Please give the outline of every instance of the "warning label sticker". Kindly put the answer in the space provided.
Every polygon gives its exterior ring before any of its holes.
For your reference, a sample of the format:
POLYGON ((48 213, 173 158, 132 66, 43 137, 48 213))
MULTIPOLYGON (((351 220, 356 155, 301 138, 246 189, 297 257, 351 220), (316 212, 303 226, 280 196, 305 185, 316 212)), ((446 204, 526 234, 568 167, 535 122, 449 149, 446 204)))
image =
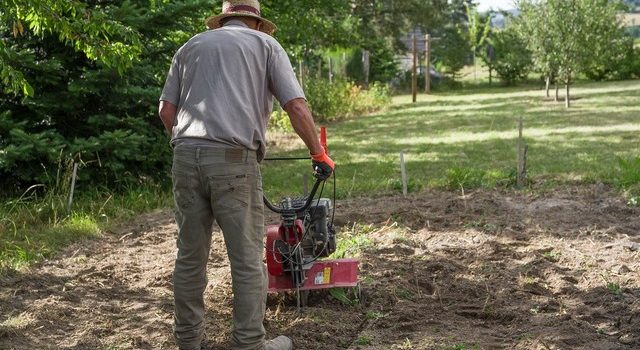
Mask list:
POLYGON ((314 279, 314 284, 319 285, 325 284, 329 284, 330 282, 331 268, 329 267, 325 267, 324 270, 316 273, 314 279))
POLYGON ((324 284, 326 284, 330 283, 331 268, 329 267, 325 267, 323 273, 323 278, 324 284))
POLYGON ((314 283, 314 284, 318 285, 323 284, 323 272, 317 272, 315 276, 314 283))

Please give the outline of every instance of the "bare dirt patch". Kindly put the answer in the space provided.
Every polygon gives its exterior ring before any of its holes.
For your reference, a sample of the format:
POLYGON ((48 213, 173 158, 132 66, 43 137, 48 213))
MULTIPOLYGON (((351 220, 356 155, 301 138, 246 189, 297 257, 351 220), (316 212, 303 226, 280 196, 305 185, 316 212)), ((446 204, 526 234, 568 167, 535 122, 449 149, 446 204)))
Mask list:
MULTIPOLYGON (((364 301, 357 305, 344 305, 323 291, 310 295, 310 305, 302 315, 296 311, 293 295, 270 295, 266 327, 270 336, 285 334, 292 337, 298 349, 640 349, 640 209, 629 207, 608 188, 592 185, 539 194, 480 190, 463 196, 451 192, 427 191, 407 198, 397 197, 365 198, 337 202, 336 223, 346 229, 357 223, 374 226, 367 237, 373 242, 360 257, 364 301)), ((171 277, 175 246, 175 227, 170 210, 147 214, 98 240, 86 241, 69 248, 60 257, 0 278, 0 349, 176 349, 171 335, 172 313, 171 277)), ((225 250, 220 235, 215 233, 209 266, 209 285, 206 292, 209 348, 226 350, 231 314, 231 287, 225 250)))

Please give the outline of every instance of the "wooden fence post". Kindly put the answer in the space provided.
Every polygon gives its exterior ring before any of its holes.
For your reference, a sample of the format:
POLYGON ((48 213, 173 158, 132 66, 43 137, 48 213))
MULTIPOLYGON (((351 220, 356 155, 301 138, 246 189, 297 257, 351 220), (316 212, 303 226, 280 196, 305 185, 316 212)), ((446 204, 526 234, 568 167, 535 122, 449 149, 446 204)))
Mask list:
POLYGON ((74 162, 72 177, 72 179, 68 201, 68 210, 71 210, 75 188, 77 175, 78 165, 79 164, 74 162))
POLYGON ((417 39, 415 34, 414 33, 412 37, 413 41, 413 58, 412 79, 412 99, 413 103, 417 102, 417 39))
POLYGON ((402 184, 403 196, 406 197, 408 192, 407 177, 406 167, 405 163, 404 154, 405 153, 401 152, 400 155, 401 174, 402 180, 402 184))
POLYGON ((528 152, 528 146, 524 143, 523 136, 523 119, 520 115, 518 122, 518 126, 519 134, 517 144, 517 165, 516 184, 518 188, 523 188, 526 178, 526 167, 528 152))

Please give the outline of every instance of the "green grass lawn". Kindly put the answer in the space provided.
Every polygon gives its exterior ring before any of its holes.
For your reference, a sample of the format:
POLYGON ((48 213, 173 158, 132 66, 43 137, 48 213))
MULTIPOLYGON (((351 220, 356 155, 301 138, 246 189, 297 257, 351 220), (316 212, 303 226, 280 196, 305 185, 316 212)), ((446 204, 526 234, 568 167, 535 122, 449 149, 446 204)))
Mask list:
MULTIPOLYGON (((533 181, 543 181, 551 186, 571 182, 597 182, 614 183, 619 175, 619 158, 630 159, 640 156, 640 81, 609 83, 584 83, 572 88, 573 107, 567 111, 563 105, 545 97, 544 90, 528 88, 499 88, 459 91, 420 96, 417 103, 411 103, 411 96, 394 97, 394 105, 382 113, 353 119, 328 125, 330 151, 337 164, 337 197, 371 195, 401 191, 399 153, 404 152, 408 171, 410 192, 435 187, 450 188, 511 185, 515 180, 517 127, 517 119, 523 116, 525 141, 529 147, 528 174, 533 181)), ((308 162, 272 163, 263 166, 265 188, 272 198, 302 190, 304 172, 308 172, 308 162)), ((305 154, 302 150, 276 153, 282 157, 305 154)))
POLYGON ((169 207, 172 202, 172 195, 168 187, 150 186, 132 187, 126 194, 114 195, 105 190, 98 190, 88 193, 82 193, 75 198, 72 212, 67 209, 67 194, 57 189, 50 190, 40 197, 35 197, 31 191, 23 197, 7 201, 0 208, 0 276, 8 270, 20 268, 54 255, 61 249, 74 242, 98 236, 112 225, 133 218, 141 213, 162 207, 169 207))
MULTIPOLYGON (((420 96, 417 103, 411 103, 411 96, 398 96, 391 107, 384 112, 329 124, 328 128, 330 153, 337 164, 336 191, 338 198, 400 193, 402 189, 399 159, 400 152, 404 152, 408 172, 410 193, 427 188, 467 189, 477 187, 512 186, 515 180, 517 127, 517 118, 524 117, 524 135, 529 148, 528 171, 530 179, 540 187, 547 188, 575 182, 605 182, 626 189, 636 187, 630 200, 640 201, 640 81, 580 84, 573 89, 575 100, 571 109, 544 97, 544 91, 530 87, 504 88, 476 88, 420 96), (619 159, 627 160, 622 167, 619 159)), ((72 214, 66 211, 66 191, 51 191, 43 198, 15 199, 0 207, 0 275, 5 268, 13 269, 50 256, 71 242, 97 235, 115 221, 120 222, 141 212, 172 205, 172 196, 167 188, 153 186, 132 189, 125 195, 114 196, 102 190, 78 196, 72 214)), ((263 167, 265 192, 274 202, 283 195, 302 195, 304 175, 311 181, 310 161, 266 162, 263 167)), ((300 141, 297 149, 296 137, 287 136, 280 144, 285 147, 273 147, 268 156, 306 156, 307 152, 300 141)), ((323 197, 331 197, 334 188, 332 180, 323 191, 323 197)))

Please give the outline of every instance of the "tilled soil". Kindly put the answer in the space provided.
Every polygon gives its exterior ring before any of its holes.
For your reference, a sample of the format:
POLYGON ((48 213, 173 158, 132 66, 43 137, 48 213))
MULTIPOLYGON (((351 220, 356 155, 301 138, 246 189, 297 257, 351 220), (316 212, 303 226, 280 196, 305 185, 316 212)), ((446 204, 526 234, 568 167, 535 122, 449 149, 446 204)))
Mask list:
MULTIPOLYGON (((306 311, 298 314, 293 294, 274 294, 269 297, 266 327, 270 337, 286 333, 300 349, 640 349, 640 208, 630 207, 605 186, 583 186, 538 194, 509 191, 478 191, 462 195, 450 192, 429 191, 403 198, 399 196, 355 199, 337 202, 336 224, 342 228, 344 238, 367 235, 359 262, 363 300, 351 306, 339 301, 326 291, 311 293, 306 311)), ((170 209, 145 215, 97 240, 85 241, 74 245, 54 259, 0 278, 0 349, 173 349, 171 276, 175 254, 175 226, 170 209)), ((221 235, 215 233, 209 265, 209 285, 206 291, 209 349, 227 349, 232 300, 228 263, 221 235)))

